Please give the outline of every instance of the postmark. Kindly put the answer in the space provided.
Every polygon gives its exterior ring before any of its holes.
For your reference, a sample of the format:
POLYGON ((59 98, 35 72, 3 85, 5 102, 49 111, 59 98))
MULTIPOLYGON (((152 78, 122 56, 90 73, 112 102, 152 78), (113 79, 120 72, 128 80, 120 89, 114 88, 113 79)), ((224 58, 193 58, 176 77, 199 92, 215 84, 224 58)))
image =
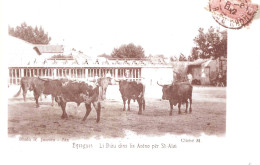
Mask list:
POLYGON ((215 21, 224 27, 231 29, 241 29, 241 28, 249 25, 252 21, 258 9, 258 5, 256 4, 251 3, 251 0, 210 0, 209 3, 209 10, 212 14, 213 17, 215 21))

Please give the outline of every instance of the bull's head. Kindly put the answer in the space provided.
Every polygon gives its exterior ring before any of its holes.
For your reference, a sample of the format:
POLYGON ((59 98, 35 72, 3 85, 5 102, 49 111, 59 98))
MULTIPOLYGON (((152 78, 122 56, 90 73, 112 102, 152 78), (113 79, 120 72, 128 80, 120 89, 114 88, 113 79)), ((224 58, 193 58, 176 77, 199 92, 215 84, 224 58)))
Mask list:
POLYGON ((158 82, 157 80, 157 84, 162 87, 162 94, 163 92, 162 99, 165 100, 169 100, 171 97, 171 88, 172 84, 163 84, 163 85, 158 83, 158 82))

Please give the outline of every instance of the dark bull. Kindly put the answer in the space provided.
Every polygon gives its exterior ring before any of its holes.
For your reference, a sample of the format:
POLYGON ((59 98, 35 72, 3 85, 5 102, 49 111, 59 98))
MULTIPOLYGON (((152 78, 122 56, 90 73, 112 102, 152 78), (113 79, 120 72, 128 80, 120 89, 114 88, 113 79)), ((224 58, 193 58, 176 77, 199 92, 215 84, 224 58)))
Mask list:
POLYGON ((20 95, 22 89, 23 91, 23 97, 25 102, 26 100, 26 95, 28 90, 33 91, 34 96, 36 103, 36 107, 39 107, 39 103, 38 100, 41 94, 47 95, 51 95, 52 97, 52 106, 54 103, 54 99, 58 94, 58 88, 60 88, 63 82, 65 82, 69 80, 67 79, 58 79, 54 80, 48 79, 44 79, 37 77, 23 77, 21 80, 21 85, 19 90, 16 95, 13 96, 16 97, 20 95))
POLYGON ((86 109, 86 113, 83 119, 83 121, 85 121, 91 111, 91 104, 93 105, 96 110, 97 114, 97 118, 96 122, 100 122, 101 105, 98 98, 99 96, 99 86, 94 86, 94 87, 84 82, 81 82, 70 81, 63 83, 61 88, 59 88, 60 90, 60 94, 55 99, 61 107, 63 112, 61 117, 62 119, 67 118, 68 118, 66 111, 66 106, 67 102, 73 102, 77 103, 78 107, 83 101, 85 104, 86 109))
POLYGON ((185 112, 187 113, 188 106, 188 102, 190 104, 189 111, 190 114, 192 111, 191 104, 192 106, 192 92, 193 88, 191 84, 188 82, 177 82, 170 84, 166 84, 162 85, 157 82, 158 86, 162 86, 162 94, 163 92, 162 99, 165 100, 169 100, 170 106, 170 115, 172 115, 173 108, 173 104, 175 107, 178 103, 178 111, 179 115, 181 113, 180 108, 181 108, 181 104, 186 103, 186 108, 185 112))
POLYGON ((121 94, 124 106, 123 109, 124 112, 125 110, 125 104, 127 99, 128 101, 128 109, 130 112, 130 102, 132 98, 135 102, 136 99, 139 105, 139 110, 138 114, 142 114, 142 110, 145 110, 145 100, 144 95, 145 91, 145 87, 142 83, 138 83, 134 81, 130 82, 126 80, 123 80, 119 81, 119 90, 121 94))

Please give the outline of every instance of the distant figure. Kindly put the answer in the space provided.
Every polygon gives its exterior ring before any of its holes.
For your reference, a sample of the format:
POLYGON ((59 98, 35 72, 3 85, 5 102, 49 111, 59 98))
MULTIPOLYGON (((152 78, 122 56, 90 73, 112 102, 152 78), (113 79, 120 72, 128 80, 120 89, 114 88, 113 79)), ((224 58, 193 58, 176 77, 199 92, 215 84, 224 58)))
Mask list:
POLYGON ((108 86, 108 85, 112 85, 111 80, 112 82, 112 77, 110 73, 108 73, 107 72, 106 77, 102 77, 97 79, 97 82, 99 86, 99 99, 104 100, 106 99, 106 93, 108 86))
POLYGON ((193 80, 192 75, 190 72, 187 76, 188 80, 191 85, 192 82, 192 78, 193 80))
POLYGON ((222 74, 219 72, 219 75, 218 73, 216 80, 217 78, 217 82, 216 86, 224 87, 223 78, 222 74))

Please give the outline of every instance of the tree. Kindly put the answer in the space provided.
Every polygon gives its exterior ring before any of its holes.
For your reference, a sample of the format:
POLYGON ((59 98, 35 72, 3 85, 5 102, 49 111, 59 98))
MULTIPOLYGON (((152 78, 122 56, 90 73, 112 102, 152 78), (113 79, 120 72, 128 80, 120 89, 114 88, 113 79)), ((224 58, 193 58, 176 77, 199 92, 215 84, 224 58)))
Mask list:
POLYGON ((194 60, 197 60, 199 57, 199 52, 200 54, 199 49, 198 47, 193 47, 192 50, 191 54, 191 58, 194 60))
POLYGON ((22 26, 17 26, 16 28, 8 26, 9 31, 9 35, 19 38, 33 44, 49 44, 50 40, 51 42, 51 37, 48 36, 48 33, 45 33, 43 27, 42 29, 41 25, 39 29, 37 26, 34 28, 31 26, 27 26, 27 24, 25 22, 20 25, 22 26))
POLYGON ((113 52, 111 54, 112 58, 136 58, 138 59, 143 58, 145 57, 143 48, 140 46, 136 46, 132 43, 131 43, 127 45, 124 45, 126 44, 120 46, 119 48, 114 48, 113 52))
POLYGON ((179 57, 179 61, 187 61, 187 58, 181 53, 179 57))
POLYGON ((194 61, 193 57, 190 55, 188 57, 188 61, 194 61))
POLYGON ((178 61, 178 58, 176 56, 172 56, 171 58, 170 56, 170 60, 171 62, 178 61))
POLYGON ((222 56, 225 57, 227 57, 227 30, 221 31, 217 28, 217 29, 210 27, 206 33, 205 33, 203 28, 199 28, 199 34, 194 38, 194 42, 196 45, 196 47, 192 48, 192 57, 195 59, 200 58, 204 59, 212 57, 215 59, 216 59, 222 56))
POLYGON ((113 58, 111 56, 106 54, 107 53, 103 53, 103 54, 97 56, 99 57, 103 57, 109 59, 113 58))

